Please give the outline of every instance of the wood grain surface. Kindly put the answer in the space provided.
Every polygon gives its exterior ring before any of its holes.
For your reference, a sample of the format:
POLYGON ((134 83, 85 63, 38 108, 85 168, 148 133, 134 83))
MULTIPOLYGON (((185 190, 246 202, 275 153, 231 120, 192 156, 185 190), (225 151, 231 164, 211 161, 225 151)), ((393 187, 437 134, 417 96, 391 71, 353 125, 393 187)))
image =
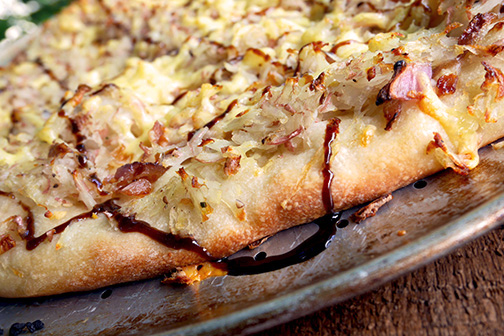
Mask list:
POLYGON ((362 295, 283 325, 278 326, 258 334, 256 336, 289 335, 476 335, 500 335, 504 333, 504 228, 500 227, 481 237, 447 256, 366 294, 362 295))

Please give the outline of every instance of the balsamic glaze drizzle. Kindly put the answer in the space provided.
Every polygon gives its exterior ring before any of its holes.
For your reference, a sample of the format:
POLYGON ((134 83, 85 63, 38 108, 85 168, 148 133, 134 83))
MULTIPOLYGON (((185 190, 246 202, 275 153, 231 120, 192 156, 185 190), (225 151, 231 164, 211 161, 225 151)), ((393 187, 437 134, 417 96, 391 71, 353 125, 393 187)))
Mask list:
POLYGON ((300 263, 314 257, 326 249, 334 238, 337 230, 337 224, 341 217, 341 212, 333 213, 334 204, 331 191, 332 180, 334 175, 330 168, 331 157, 332 153, 332 143, 339 132, 339 125, 341 121, 338 117, 328 121, 326 128, 324 143, 324 166, 322 170, 324 181, 323 180, 322 199, 327 215, 313 221, 318 227, 317 232, 292 250, 283 254, 274 256, 269 256, 257 260, 252 257, 241 257, 233 259, 224 258, 217 261, 216 265, 226 269, 229 275, 249 275, 263 273, 280 269, 289 266, 300 263))
MULTIPOLYGON (((26 242, 26 250, 33 250, 52 234, 60 234, 72 223, 91 218, 98 213, 109 213, 118 224, 118 229, 124 233, 135 232, 143 234, 161 244, 174 249, 185 249, 196 253, 207 260, 213 260, 212 256, 192 238, 182 237, 156 229, 144 221, 138 220, 133 216, 125 216, 119 212, 120 207, 110 200, 101 204, 96 205, 92 210, 76 216, 37 237, 34 236, 34 220, 33 215, 29 207, 21 202, 19 203, 27 214, 25 220, 27 224, 26 232, 22 237, 26 242)), ((224 258, 217 260, 215 266, 227 270, 228 274, 233 276, 259 274, 272 271, 303 262, 316 256, 327 248, 336 235, 337 225, 341 217, 341 212, 326 215, 312 222, 318 226, 317 232, 290 251, 280 255, 270 256, 260 260, 256 260, 252 257, 241 257, 233 259, 224 258)))
MULTIPOLYGON (((234 99, 228 106, 224 112, 213 119, 203 126, 203 127, 207 127, 209 129, 211 128, 217 123, 221 120, 238 104, 238 99, 234 99)), ((195 130, 188 133, 188 141, 190 141, 196 132, 198 130, 195 130)))
POLYGON ((325 153, 324 154, 324 166, 322 172, 324 180, 323 183, 322 198, 325 209, 328 214, 332 213, 334 206, 331 190, 332 181, 334 175, 330 168, 331 159, 332 151, 332 143, 339 132, 339 126, 341 119, 335 118, 330 120, 326 126, 326 130, 324 144, 325 153))
POLYGON ((54 234, 59 234, 63 232, 71 223, 80 221, 84 219, 91 218, 93 211, 84 213, 74 217, 37 237, 34 236, 35 231, 33 215, 29 207, 24 204, 20 202, 20 204, 25 212, 27 212, 26 221, 27 225, 26 232, 23 238, 26 242, 26 249, 30 251, 34 249, 47 239, 49 235, 54 234))
POLYGON ((233 259, 229 259, 225 258, 218 260, 217 265, 222 262, 223 268, 227 268, 228 274, 233 276, 259 274, 272 271, 303 262, 316 256, 327 248, 333 239, 337 230, 336 225, 341 217, 341 213, 331 213, 312 222, 318 225, 318 231, 292 250, 283 254, 274 256, 269 256, 260 260, 256 260, 252 257, 241 257, 233 259))
POLYGON ((205 248, 201 247, 194 239, 180 236, 165 232, 157 229, 151 226, 146 222, 134 218, 134 216, 125 216, 116 211, 113 216, 116 221, 117 221, 119 230, 124 233, 133 232, 141 233, 162 244, 173 249, 183 249, 194 252, 206 259, 211 260, 212 258, 205 248))
POLYGON ((78 157, 78 162, 81 168, 85 168, 87 164, 87 162, 86 149, 84 145, 84 140, 85 142, 86 138, 80 131, 79 127, 77 123, 73 118, 67 117, 69 121, 71 124, 71 130, 74 135, 76 138, 76 148, 79 153, 78 157))
MULTIPOLYGON (((77 159, 80 167, 84 169, 87 165, 86 147, 85 149, 84 140, 85 142, 86 138, 80 131, 78 124, 74 119, 66 115, 64 111, 60 110, 58 113, 59 117, 67 119, 71 127, 71 131, 74 135, 76 139, 76 148, 78 152, 77 159)), ((64 105, 66 103, 66 102, 62 104, 64 105)))
POLYGON ((70 224, 79 221, 90 218, 99 213, 108 213, 117 221, 119 230, 124 233, 135 232, 143 234, 156 241, 170 248, 177 249, 185 249, 197 253, 205 259, 210 260, 211 256, 207 253, 206 249, 199 246, 196 241, 191 238, 182 237, 156 229, 146 222, 135 219, 135 216, 125 216, 119 212, 120 207, 110 200, 100 204, 95 205, 91 211, 83 213, 71 218, 65 222, 37 237, 34 236, 35 229, 33 215, 29 207, 21 202, 19 203, 23 209, 27 213, 26 220, 27 226, 25 234, 22 238, 26 241, 26 250, 34 250, 40 244, 47 239, 49 235, 62 233, 70 224))
POLYGON ((0 196, 9 197, 7 198, 15 199, 14 195, 12 194, 14 193, 2 191, 0 189, 0 196))
POLYGON ((108 192, 103 190, 103 184, 100 179, 99 179, 95 173, 94 173, 89 176, 89 181, 95 185, 100 196, 105 196, 109 194, 108 192))

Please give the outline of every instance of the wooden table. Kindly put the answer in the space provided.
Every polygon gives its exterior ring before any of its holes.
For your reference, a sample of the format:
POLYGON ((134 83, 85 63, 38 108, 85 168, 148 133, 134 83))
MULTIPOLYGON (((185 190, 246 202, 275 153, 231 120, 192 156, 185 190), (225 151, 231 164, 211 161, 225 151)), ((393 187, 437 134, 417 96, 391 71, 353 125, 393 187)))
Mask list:
POLYGON ((500 227, 447 256, 366 294, 362 295, 291 322, 260 333, 255 336, 288 335, 488 335, 504 334, 504 228, 500 227))

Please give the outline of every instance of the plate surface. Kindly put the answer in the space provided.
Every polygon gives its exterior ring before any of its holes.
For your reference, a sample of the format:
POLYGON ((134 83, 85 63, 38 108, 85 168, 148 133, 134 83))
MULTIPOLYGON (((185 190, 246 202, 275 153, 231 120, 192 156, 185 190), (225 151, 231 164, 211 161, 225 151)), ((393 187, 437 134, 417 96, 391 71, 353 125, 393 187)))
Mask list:
MULTIPOLYGON (((456 175, 451 171, 445 171, 394 193, 394 199, 380 209, 378 215, 359 224, 350 223, 337 231, 336 237, 327 250, 309 261, 265 274, 236 277, 228 276, 209 279, 193 286, 183 287, 161 285, 158 279, 115 286, 91 292, 27 300, 4 300, 0 302, 0 328, 7 329, 12 323, 42 320, 47 327, 38 334, 63 335, 93 335, 192 335, 249 334, 288 321, 369 290, 389 280, 426 263, 477 237, 500 223, 504 215, 504 151, 486 147, 480 151, 482 163, 467 176, 456 175)), ((291 248, 313 231, 313 226, 307 225, 284 233, 271 239, 254 251, 274 254, 291 248)), ((343 218, 347 218, 355 209, 343 213, 343 218)))

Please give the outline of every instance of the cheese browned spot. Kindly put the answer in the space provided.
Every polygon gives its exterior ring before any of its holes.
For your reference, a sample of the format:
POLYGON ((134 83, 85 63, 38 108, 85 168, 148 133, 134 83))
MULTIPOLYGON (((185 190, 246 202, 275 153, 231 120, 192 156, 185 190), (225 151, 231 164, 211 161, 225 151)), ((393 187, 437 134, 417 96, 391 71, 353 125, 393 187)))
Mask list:
POLYGON ((436 83, 437 91, 438 95, 440 96, 453 94, 456 90, 456 87, 458 79, 457 75, 456 75, 452 73, 450 74, 440 76, 436 83))
POLYGON ((496 90, 495 99, 499 100, 504 97, 504 76, 503 72, 499 69, 494 67, 487 62, 482 62, 486 72, 485 76, 485 80, 481 86, 482 90, 488 92, 491 86, 496 86, 496 90))
POLYGON ((227 271, 223 267, 223 266, 216 263, 210 262, 207 262, 199 264, 176 268, 170 271, 165 277, 162 281, 163 284, 175 284, 190 285, 196 282, 202 281, 210 277, 214 277, 227 275, 227 271))
POLYGON ((458 40, 458 44, 463 45, 469 45, 474 43, 478 37, 479 34, 483 27, 487 25, 498 17, 493 13, 479 13, 473 17, 468 26, 458 40))
POLYGON ((432 151, 436 148, 441 149, 447 156, 453 164, 451 168, 455 170, 458 174, 463 175, 467 175, 471 169, 455 156, 451 154, 447 147, 445 142, 442 137, 439 133, 434 133, 434 138, 429 144, 426 151, 428 153, 432 151))

